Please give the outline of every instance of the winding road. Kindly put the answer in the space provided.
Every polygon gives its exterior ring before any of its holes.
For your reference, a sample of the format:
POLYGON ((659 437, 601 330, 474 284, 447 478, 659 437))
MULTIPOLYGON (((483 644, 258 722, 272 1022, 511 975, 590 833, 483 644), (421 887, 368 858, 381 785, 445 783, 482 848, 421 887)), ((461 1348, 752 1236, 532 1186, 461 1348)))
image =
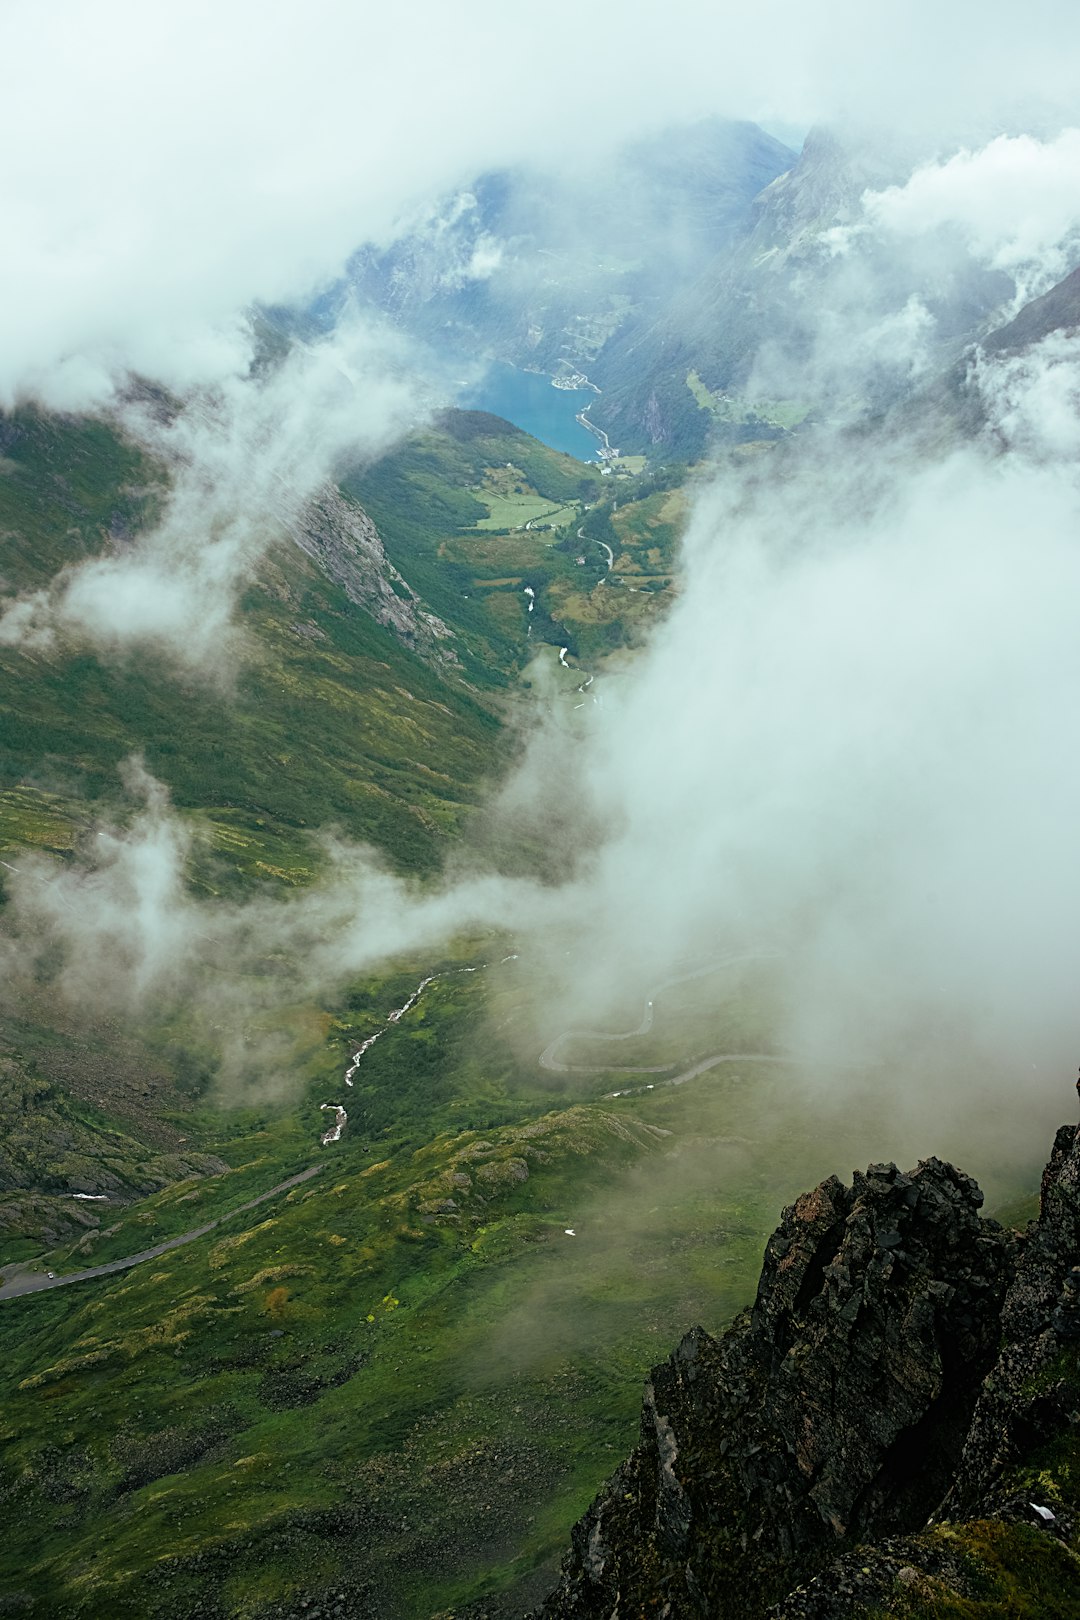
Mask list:
POLYGON ((214 1220, 188 1232, 131 1256, 63 1276, 51 1276, 48 1272, 30 1271, 15 1265, 0 1267, 4 1280, 0 1287, 0 1301, 65 1286, 128 1269, 140 1263, 192 1242, 214 1230, 237 1215, 249 1211, 275 1196, 316 1176, 325 1167, 318 1163, 287 1179, 214 1220))
MULTIPOLYGON (((603 584, 607 577, 611 573, 614 562, 614 553, 612 547, 606 542, 599 539, 594 542, 606 553, 607 565, 604 577, 597 583, 603 584)), ((580 525, 577 534, 579 542, 585 543, 584 525, 580 525)))
MULTIPOLYGON (((586 1030, 565 1030, 547 1045, 538 1060, 541 1067, 557 1073, 598 1073, 607 1068, 630 1074, 665 1075, 665 1080, 610 1093, 612 1097, 625 1096, 660 1085, 679 1086, 711 1069, 726 1064, 796 1064, 803 1060, 790 1056, 767 1053, 718 1053, 705 1057, 673 1077, 669 1073, 675 1064, 644 1066, 574 1064, 561 1061, 557 1053, 568 1041, 581 1040, 615 1044, 648 1034, 654 1023, 656 999, 665 991, 746 962, 776 960, 783 954, 778 950, 762 948, 723 957, 702 967, 666 978, 648 990, 640 1021, 633 1029, 617 1032, 586 1030)), ((0 1301, 37 1293, 120 1272, 202 1238, 228 1221, 313 1178, 325 1167, 325 1160, 285 1180, 212 1221, 128 1257, 58 1277, 19 1263, 0 1267, 0 1301)), ((367 1039, 354 1054, 344 1079, 348 1086, 365 1053, 416 1004, 425 989, 439 978, 485 970, 486 963, 426 976, 401 1007, 393 1010, 377 1033, 367 1039)), ((341 1104, 324 1104, 323 1108, 335 1112, 335 1126, 322 1137, 324 1147, 340 1139, 348 1116, 341 1104)), ((517 960, 516 952, 501 961, 517 960)))
MULTIPOLYGON (((564 1043, 573 1040, 587 1040, 606 1043, 624 1042, 649 1033, 653 1025, 655 1000, 665 991, 682 984, 710 976, 726 968, 747 962, 779 959, 782 953, 774 949, 761 948, 752 951, 733 954, 688 972, 666 978, 648 991, 641 1020, 633 1029, 614 1033, 591 1030, 566 1030, 547 1045, 539 1059, 540 1065, 550 1071, 562 1073, 597 1073, 609 1069, 632 1074, 668 1074, 675 1065, 630 1066, 614 1063, 608 1065, 567 1063, 559 1060, 557 1053, 564 1043)), ((713 1067, 730 1062, 793 1062, 798 1060, 773 1054, 757 1053, 721 1053, 705 1058, 686 1071, 663 1082, 668 1085, 681 1084, 713 1067)), ((616 1091, 615 1096, 626 1094, 616 1091)))

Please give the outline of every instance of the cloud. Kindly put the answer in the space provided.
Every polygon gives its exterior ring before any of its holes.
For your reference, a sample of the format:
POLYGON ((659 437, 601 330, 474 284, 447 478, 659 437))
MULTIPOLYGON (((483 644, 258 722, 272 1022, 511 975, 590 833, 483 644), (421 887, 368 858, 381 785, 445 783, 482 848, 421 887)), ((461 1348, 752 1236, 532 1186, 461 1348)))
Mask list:
MULTIPOLYGON (((483 0, 448 9, 429 0, 375 16, 342 0, 154 8, 108 0, 92 9, 64 0, 48 8, 8 7, 0 20, 0 92, 6 156, 0 194, 12 250, 0 265, 0 409, 32 397, 57 410, 117 411, 133 374, 165 386, 185 407, 169 432, 125 410, 124 418, 174 469, 174 491, 163 527, 125 557, 111 557, 64 575, 44 594, 9 606, 2 633, 9 644, 40 645, 61 629, 113 652, 150 637, 197 664, 226 637, 234 594, 300 494, 329 474, 339 444, 332 349, 299 354, 273 382, 249 379, 251 306, 302 301, 331 284, 359 244, 385 244, 448 193, 469 207, 468 185, 483 171, 520 164, 604 181, 605 154, 627 139, 649 140, 670 123, 713 115, 806 121, 847 116, 916 131, 916 148, 963 124, 996 133, 1023 102, 1035 123, 1052 123, 1071 81, 1064 0, 1033 0, 1022 30, 966 0, 942 11, 915 0, 901 28, 845 0, 812 12, 790 0, 732 12, 695 0, 673 0, 659 46, 652 13, 632 0, 613 30, 607 16, 554 0, 542 22, 483 0), (517 96, 512 119, 493 115, 493 93, 523 73, 533 93, 517 96), (302 421, 315 448, 301 469, 302 421)), ((998 175, 1019 207, 1013 258, 1047 241, 1074 155, 1071 132, 1050 143, 997 143, 985 153, 874 206, 894 234, 928 213, 949 211, 957 185, 968 197, 973 242, 984 240, 998 175), (1025 175, 1038 200, 1025 202, 1025 175)), ((410 419, 397 366, 370 336, 357 383, 355 442, 363 453, 383 447, 410 419)), ((910 376, 926 363, 925 301, 898 302, 863 319, 864 347, 874 345, 884 369, 910 376)), ((501 261, 502 244, 482 236, 450 273, 456 281, 487 279, 501 261)), ((859 287, 839 295, 833 324, 857 318, 859 287)), ((826 371, 843 348, 828 333, 816 351, 826 371)))
POLYGON ((182 977, 191 938, 184 893, 184 869, 192 844, 192 830, 169 813, 167 793, 134 759, 123 770, 124 787, 144 805, 131 834, 106 826, 96 829, 79 865, 62 874, 28 855, 11 879, 17 922, 25 930, 18 968, 24 973, 34 957, 66 941, 59 981, 64 994, 77 1004, 138 1005, 148 994, 159 993, 182 977))
MULTIPOLYGON (((818 1062, 828 1089, 842 1089, 847 1062, 875 1075, 884 1114, 900 1102, 926 1116, 996 1107, 1019 1139, 1045 1130, 1060 1112, 1077 1039, 1080 767, 1067 744, 1080 695, 1072 605, 1080 586, 1080 496, 1075 475, 1077 344, 1067 360, 1058 345, 981 372, 990 411, 1004 409, 1005 453, 993 441, 957 448, 933 462, 887 437, 819 433, 742 476, 728 470, 697 501, 687 535, 683 589, 669 617, 630 671, 605 683, 586 740, 564 749, 559 778, 575 783, 590 823, 608 830, 568 892, 564 926, 550 958, 553 1001, 565 1026, 595 1027, 599 1008, 626 1008, 629 983, 644 989, 683 962, 705 962, 729 950, 767 944, 785 952, 783 1040, 795 1055, 818 1062)), ((552 769, 541 759, 530 789, 542 805, 552 769)), ((513 791, 528 797, 529 775, 513 791)))
POLYGON ((1080 458, 1080 350, 1075 335, 1055 331, 1025 353, 998 357, 988 364, 985 357, 976 352, 973 368, 974 379, 985 401, 990 419, 1006 444, 1034 459, 1065 467, 1080 458))
POLYGON ((134 758, 121 769, 122 787, 135 812, 94 829, 82 846, 77 863, 65 867, 24 855, 10 885, 16 934, 49 958, 47 970, 73 1001, 144 1013, 162 1010, 177 999, 257 1005, 263 1000, 251 984, 237 992, 213 983, 223 974, 234 981, 266 975, 275 981, 267 994, 278 1000, 283 959, 287 959, 290 995, 332 994, 341 983, 401 952, 440 948, 455 932, 472 926, 506 927, 530 894, 532 886, 485 875, 425 887, 389 872, 376 851, 334 839, 321 840, 325 876, 311 888, 283 896, 258 895, 241 903, 206 901, 185 882, 199 827, 175 812, 165 788, 134 758))
POLYGON ((134 758, 122 770, 125 810, 90 830, 70 863, 62 866, 28 852, 5 864, 6 905, 0 959, 6 1003, 42 990, 93 1016, 127 1016, 160 1031, 181 1014, 185 1039, 216 1060, 223 1086, 254 1084, 264 1096, 293 1085, 297 1065, 292 1039, 284 1034, 289 1009, 312 999, 332 999, 350 981, 401 954, 439 953, 461 931, 505 929, 526 911, 538 917, 548 902, 535 886, 485 874, 423 886, 389 872, 376 851, 329 838, 321 840, 321 879, 291 895, 255 893, 240 903, 206 899, 189 883, 202 828, 173 809, 165 788, 134 758))
POLYGON ((40 864, 12 881, 15 933, 45 949, 68 993, 147 1007, 179 993, 224 1029, 288 976, 293 994, 323 996, 400 952, 436 952, 461 929, 512 930, 537 995, 537 1032, 619 1025, 626 1007, 676 968, 763 946, 779 952, 779 1047, 809 1064, 828 1098, 869 1076, 885 1118, 899 1109, 935 1119, 976 1107, 1005 1122, 1018 1152, 1054 1123, 1077 1037, 1080 768, 1068 743, 1080 697, 1073 605, 1080 590, 1080 493, 1075 475, 1077 352, 1051 343, 1018 362, 985 362, 979 377, 998 435, 929 460, 889 437, 820 432, 748 469, 719 477, 698 497, 685 542, 685 583, 670 615, 632 666, 600 684, 603 700, 584 731, 561 713, 543 727, 492 817, 510 850, 524 817, 552 851, 544 882, 493 874, 480 859, 427 890, 392 876, 366 851, 329 844, 327 877, 307 893, 234 905, 200 900, 183 885, 191 839, 155 784, 131 777, 146 806, 124 832, 109 828, 78 864, 57 873, 40 864))
POLYGON ((711 114, 802 122, 848 116, 895 128, 915 121, 936 135, 969 122, 994 134, 1025 110, 1028 129, 1069 103, 1075 81, 1071 10, 1064 0, 1032 0, 1019 27, 1014 11, 958 0, 947 9, 914 0, 900 17, 841 0, 813 9, 785 0, 750 8, 672 0, 659 38, 654 12, 631 0, 613 28, 608 14, 553 0, 542 20, 479 0, 449 9, 430 0, 377 13, 337 0, 146 7, 131 0, 60 1, 50 7, 8 6, 0 20, 0 93, 6 158, 0 192, 10 250, 0 268, 0 406, 31 394, 58 408, 79 409, 110 399, 116 378, 133 369, 182 390, 232 371, 237 358, 236 312, 253 302, 298 299, 328 282, 361 241, 386 242, 407 213, 491 167, 523 162, 602 175, 606 145, 711 114), (509 84, 521 87, 508 117, 498 107, 509 84))
POLYGON ((407 371, 408 351, 400 339, 354 318, 321 343, 295 345, 280 364, 252 375, 250 351, 247 367, 191 393, 177 411, 164 413, 160 402, 118 405, 112 413, 127 432, 161 461, 172 476, 161 521, 122 550, 63 569, 48 587, 13 602, 0 618, 0 643, 39 650, 52 646, 58 636, 88 641, 110 654, 147 641, 202 674, 219 673, 231 653, 232 617, 238 592, 254 577, 261 557, 278 541, 345 455, 353 462, 376 454, 415 421, 422 408, 418 387, 407 371))
POLYGON ((866 194, 863 200, 865 218, 871 227, 901 237, 946 232, 958 237, 973 256, 1015 278, 1021 303, 1043 291, 1074 266, 1080 246, 1080 129, 1066 128, 1050 141, 1029 135, 999 136, 977 151, 964 149, 944 161, 921 165, 904 185, 866 194))
POLYGON ((849 129, 817 135, 801 168, 780 182, 801 226, 756 267, 750 296, 772 283, 772 299, 747 390, 759 399, 786 397, 811 402, 834 418, 865 412, 868 400, 885 406, 922 377, 945 368, 982 333, 1011 319, 1022 305, 1060 280, 1080 261, 1080 129, 1066 128, 1052 138, 1001 134, 977 149, 966 147, 944 159, 916 162, 918 142, 849 129), (876 181, 856 196, 860 168, 876 181), (885 185, 890 172, 901 182, 885 185))

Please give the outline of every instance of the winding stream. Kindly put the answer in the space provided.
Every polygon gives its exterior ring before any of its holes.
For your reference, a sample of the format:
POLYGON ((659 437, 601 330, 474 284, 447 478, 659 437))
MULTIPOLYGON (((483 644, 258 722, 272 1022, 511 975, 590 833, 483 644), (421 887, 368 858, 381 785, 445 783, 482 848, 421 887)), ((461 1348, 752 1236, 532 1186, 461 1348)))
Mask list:
MULTIPOLYGON (((634 1067, 619 1065, 574 1064, 561 1061, 558 1054, 565 1043, 576 1039, 617 1044, 649 1033, 654 1023, 656 1000, 664 991, 742 963, 780 959, 780 950, 761 948, 726 956, 696 969, 667 977, 647 991, 641 1018, 633 1029, 622 1031, 567 1030, 553 1039, 539 1056, 539 1066, 557 1073, 598 1073, 606 1067, 626 1073, 665 1075, 665 1079, 609 1093, 613 1098, 653 1089, 658 1085, 679 1086, 711 1069, 726 1064, 796 1064, 807 1060, 792 1056, 758 1052, 737 1053, 723 1052, 707 1056, 674 1076, 668 1074, 675 1064, 634 1067)), ((6 1274, 0 1286, 0 1301, 47 1290, 122 1271, 203 1237, 228 1220, 317 1175, 323 1164, 315 1164, 251 1199, 219 1218, 129 1257, 59 1277, 18 1264, 1 1268, 6 1274)), ((417 1003, 427 987, 439 979, 488 969, 490 964, 484 963, 427 975, 399 1008, 390 1011, 383 1025, 357 1048, 344 1078, 348 1086, 367 1051, 417 1003)), ((334 1123, 320 1138, 324 1147, 340 1140, 348 1121, 347 1110, 339 1103, 324 1103, 320 1108, 334 1113, 334 1123)), ((500 959, 501 963, 520 959, 515 951, 500 959)), ((71 1197, 91 1199, 107 1196, 75 1193, 71 1197)))
MULTIPOLYGON (((460 974, 474 973, 486 970, 491 964, 483 963, 425 976, 402 1005, 389 1013, 383 1025, 373 1034, 365 1039, 352 1055, 352 1060, 344 1076, 344 1084, 352 1089, 354 1076, 367 1052, 416 1005, 426 988, 438 980, 460 974)), ((321 1109, 335 1109, 335 1125, 322 1136, 321 1141, 324 1147, 340 1139, 347 1122, 347 1112, 340 1104, 323 1103, 321 1109)), ((500 961, 518 960, 517 953, 511 953, 500 961)))
POLYGON ((332 1110, 335 1115, 335 1124, 321 1136, 321 1145, 325 1146, 340 1139, 346 1125, 348 1116, 344 1107, 339 1104, 324 1103, 320 1106, 323 1111, 332 1110))

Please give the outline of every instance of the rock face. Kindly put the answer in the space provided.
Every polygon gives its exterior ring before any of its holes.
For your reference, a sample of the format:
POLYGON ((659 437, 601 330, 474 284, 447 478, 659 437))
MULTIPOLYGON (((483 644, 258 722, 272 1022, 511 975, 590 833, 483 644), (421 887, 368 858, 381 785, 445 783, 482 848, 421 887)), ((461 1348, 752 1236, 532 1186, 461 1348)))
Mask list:
POLYGON ((458 667, 460 662, 452 645, 452 631, 439 617, 423 608, 422 602, 388 558, 377 529, 366 513, 329 485, 308 503, 298 519, 288 527, 295 544, 322 567, 328 576, 343 589, 348 598, 365 609, 428 662, 441 667, 458 667))
POLYGON ((1003 1303, 999 1353, 982 1384, 953 1480, 933 1523, 912 1536, 890 1538, 842 1557, 775 1607, 775 1620, 825 1620, 885 1614, 1007 1614, 1041 1620, 1080 1616, 1080 1147, 1080 1129, 1065 1126, 1058 1132, 1042 1184, 1039 1216, 1020 1241, 1016 1274, 1003 1303))
POLYGON ((1011 1505, 1011 1477, 1017 1466, 1043 1445, 1052 1445, 1077 1424, 1080 1394, 1076 1376, 1080 1336, 1080 1130, 1066 1126, 1059 1131, 1042 1181, 1039 1218, 1029 1229, 1013 1286, 1008 1291, 1002 1316, 1002 1348, 981 1391, 956 1477, 944 1507, 953 1517, 971 1517, 1006 1511, 1011 1505))
MULTIPOLYGON (((1064 1279, 1065 1252, 1074 1242, 1080 1157, 1073 1132, 1060 1134, 1040 1232, 1029 1240, 1016 1278, 1020 1238, 979 1215, 983 1195, 969 1176, 933 1158, 904 1175, 892 1165, 873 1165, 848 1188, 832 1177, 788 1208, 768 1245, 756 1301, 720 1342, 696 1328, 646 1385, 640 1442, 575 1528, 560 1584, 540 1612, 548 1620, 590 1616, 759 1616, 858 1542, 919 1531, 951 1489, 963 1503, 974 1502, 1003 1445, 1021 1447, 1032 1420, 1005 1394, 1006 1411, 992 1404, 983 1382, 998 1360, 1002 1325, 1026 1345, 1037 1328, 1051 1357, 1060 1333, 1076 1333, 1078 1290, 1064 1279), (1024 1435, 1012 1435, 1013 1415, 1020 1419, 1024 1435)), ((783 1607, 777 1613, 856 1614, 857 1583, 838 1565, 832 1597, 820 1587, 825 1608, 783 1607)), ((914 1554, 887 1560, 890 1590, 914 1554)), ((1010 1374, 1010 1391, 1024 1376, 1026 1350, 1010 1374)))

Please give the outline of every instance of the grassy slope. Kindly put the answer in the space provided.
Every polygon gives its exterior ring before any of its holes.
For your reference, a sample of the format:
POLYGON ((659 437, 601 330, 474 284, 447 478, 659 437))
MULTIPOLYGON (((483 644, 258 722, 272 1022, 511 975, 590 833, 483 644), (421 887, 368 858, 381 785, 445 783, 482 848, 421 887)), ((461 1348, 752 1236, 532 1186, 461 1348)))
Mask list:
MULTIPOLYGON (((212 1593, 228 1615, 260 1615, 267 1603, 325 1587, 367 1595, 377 1615, 433 1615, 483 1591, 507 1590, 510 1612, 547 1579, 568 1526, 633 1436, 643 1374, 669 1343, 674 1323, 720 1326, 751 1292, 765 1232, 804 1174, 809 1117, 788 1095, 785 1127, 767 1138, 758 1131, 760 1080, 729 1071, 708 1094, 688 1087, 625 1101, 589 1100, 552 1110, 533 1069, 517 1064, 491 1032, 517 1006, 519 966, 510 963, 488 976, 444 980, 392 1036, 375 1047, 357 1078, 356 1121, 367 1106, 374 1134, 346 1133, 320 1177, 222 1232, 121 1276, 0 1309, 0 1344, 11 1383, 4 1430, 12 1519, 3 1565, 7 1589, 34 1597, 33 1614, 180 1615, 212 1593), (429 1124, 419 1133, 407 1105, 386 1098, 409 1083, 430 1102, 429 1124)), ((300 1163, 295 1122, 271 1116, 213 1144, 225 1159, 245 1160, 244 1187, 271 1183, 300 1163)), ((125 1230, 94 1251, 103 1256, 149 1242, 216 1209, 214 1183, 176 1186, 127 1215, 125 1230)), ((392 980, 370 995, 385 1007, 402 988, 392 980)), ((344 1046, 370 1025, 360 1014, 344 1046)), ((309 1121, 322 1092, 307 1095, 309 1121)))
MULTIPOLYGON (((441 678, 291 550, 277 552, 244 603, 247 660, 230 695, 183 678, 148 654, 135 654, 121 667, 86 652, 32 655, 4 651, 0 658, 0 781, 5 789, 28 783, 59 795, 40 813, 80 822, 88 801, 115 794, 117 764, 138 749, 183 809, 202 810, 224 830, 220 848, 226 861, 253 875, 261 844, 277 853, 278 840, 306 871, 312 858, 299 831, 346 819, 351 835, 373 840, 404 868, 430 870, 439 860, 442 837, 455 830, 493 762, 498 723, 493 711, 462 685, 441 678)), ((98 552, 125 515, 133 475, 149 472, 103 428, 70 427, 24 418, 8 436, 5 476, 0 477, 0 524, 4 578, 18 587, 41 583, 74 554, 98 552)), ((0 834, 13 842, 43 842, 27 824, 25 796, 0 802, 0 834)))
MULTIPOLYGON (((524 1015, 528 965, 511 961, 482 973, 443 978, 365 1058, 348 1101, 350 1131, 324 1154, 312 1145, 344 1059, 412 986, 407 971, 359 986, 329 1027, 324 1068, 293 1109, 209 1115, 205 1145, 234 1167, 230 1175, 177 1184, 125 1212, 118 1230, 55 1258, 58 1269, 129 1253, 214 1216, 310 1162, 326 1162, 320 1177, 190 1246, 120 1276, 0 1306, 0 1350, 8 1381, 2 1428, 8 1535, 0 1559, 0 1591, 32 1600, 28 1614, 189 1618, 200 1602, 227 1616, 267 1616, 311 1593, 344 1593, 355 1611, 385 1617, 448 1614, 484 1594, 486 1611, 519 1614, 547 1586, 570 1525, 634 1437, 643 1375, 681 1329, 697 1321, 719 1330, 752 1293, 764 1236, 809 1175, 864 1158, 839 1111, 824 1115, 819 1094, 753 1069, 728 1068, 692 1085, 611 1100, 620 1076, 576 1077, 554 1109, 549 1079, 505 1043, 524 1015)), ((708 987, 732 1047, 757 1043, 770 998, 752 976, 733 997, 708 987)), ((684 997, 679 991, 659 1004, 657 1058, 687 1056, 684 997)), ((477 959, 467 952, 437 964, 449 969, 477 959)))
MULTIPOLYGON (((442 678, 342 595, 296 550, 274 554, 244 603, 245 661, 230 693, 184 678, 146 652, 114 665, 76 648, 45 654, 0 650, 0 857, 15 868, 27 848, 66 859, 102 816, 120 813, 118 767, 139 753, 198 830, 193 884, 207 892, 228 894, 311 881, 321 861, 313 833, 330 825, 377 846, 400 870, 432 872, 499 763, 500 723, 494 702, 477 684, 442 678)), ((0 1120, 23 1141, 0 1161, 0 1228, 18 1236, 60 1235, 92 1219, 93 1207, 54 1197, 73 1187, 131 1197, 185 1172, 184 1161, 168 1162, 182 1145, 195 1152, 201 1140, 187 1116, 207 1077, 200 1054, 165 1031, 93 1029, 44 1000, 8 1020, 1 1045, 0 1120)), ((41 585, 71 558, 92 555, 148 518, 162 498, 161 473, 102 426, 26 415, 2 421, 4 463, 0 478, 0 567, 9 588, 41 585)), ((17 1241, 3 1251, 9 1260, 26 1253, 17 1241)))
MULTIPOLYGON (((282 1009, 301 1028, 292 1101, 220 1108, 181 1029, 126 1029, 28 1005, 9 1029, 0 1093, 8 1140, 0 1171, 15 1230, 57 1229, 55 1187, 111 1188, 109 1215, 74 1221, 48 1263, 62 1271, 134 1252, 216 1217, 315 1161, 323 1174, 189 1246, 116 1277, 0 1305, 4 1373, 0 1592, 34 1616, 279 1616, 301 1595, 337 1593, 357 1614, 445 1615, 483 1594, 486 1612, 518 1613, 545 1588, 570 1525, 634 1437, 643 1373, 694 1320, 718 1330, 752 1291, 763 1240, 781 1204, 815 1177, 874 1152, 785 1081, 727 1068, 681 1089, 610 1099, 618 1074, 551 1081, 498 1034, 524 1017, 520 963, 442 980, 367 1057, 351 1094, 340 1089, 347 1057, 434 965, 451 968, 496 955, 496 942, 464 942, 441 963, 402 962, 332 1006, 282 1009), (348 1133, 323 1153, 319 1103, 346 1097, 348 1133)), ((498 725, 489 696, 527 657, 527 629, 590 656, 632 636, 670 580, 682 498, 664 483, 603 480, 490 418, 454 417, 349 484, 377 519, 393 561, 457 632, 473 690, 440 680, 294 555, 280 556, 244 606, 251 654, 233 695, 186 689, 148 660, 112 670, 91 658, 3 658, 4 744, 0 839, 14 865, 28 847, 65 859, 115 789, 116 764, 138 748, 202 831, 191 882, 222 893, 311 880, 318 863, 307 830, 330 821, 379 844, 402 869, 430 871, 498 762, 498 725), (597 501, 558 530, 484 532, 491 514, 597 501), (602 539, 617 553, 616 570, 601 588, 602 539), (539 592, 531 622, 520 594, 525 582, 539 592)), ((153 511, 153 471, 100 428, 25 421, 5 443, 0 508, 8 584, 29 585, 153 511)), ((762 1001, 737 997, 710 1019, 673 1001, 677 1031, 659 1027, 637 1056, 684 1061, 721 1035, 734 1046, 761 1041, 762 1001)))
MULTIPOLYGON (((544 1583, 568 1527, 633 1433, 642 1375, 678 1321, 720 1324, 747 1295, 777 1203, 800 1185, 803 1149, 797 1120, 782 1145, 754 1146, 751 1109, 728 1071, 722 1093, 735 1099, 705 1132, 690 1089, 610 1103, 618 1076, 553 1083, 495 1033, 523 1016, 516 966, 442 980, 368 1057, 347 1100, 351 1128, 325 1155, 316 1144, 349 1054, 435 964, 425 960, 357 985, 342 1005, 281 1009, 297 1027, 294 1101, 219 1108, 183 1028, 84 1027, 51 1007, 25 1006, 7 1034, 9 1157, 0 1166, 23 1229, 61 1236, 47 1263, 61 1271, 132 1253, 222 1214, 310 1163, 328 1160, 324 1175, 202 1240, 120 1276, 0 1306, 0 1337, 8 1383, 1 1482, 8 1522, 0 1592, 25 1595, 38 1615, 188 1614, 204 1598, 226 1615, 258 1615, 299 1590, 367 1592, 377 1614, 433 1614, 482 1591, 525 1594, 544 1583), (88 1204, 66 1232, 42 1192, 75 1186, 115 1193, 106 1216, 88 1204)), ((4 657, 1 840, 13 865, 28 847, 65 859, 115 794, 117 764, 138 749, 201 831, 190 881, 218 894, 311 880, 319 862, 307 832, 330 822, 378 844, 401 869, 431 871, 500 759, 495 695, 530 652, 527 634, 597 650, 632 636, 650 597, 602 576, 604 539, 634 574, 667 580, 680 512, 671 489, 604 479, 491 418, 455 415, 348 485, 376 518, 393 561, 457 633, 472 687, 439 678, 291 552, 277 555, 244 605, 249 657, 230 695, 189 687, 147 658, 115 669, 90 656, 4 657), (484 531, 485 516, 528 501, 575 510, 561 530, 484 531), (538 591, 530 620, 521 586, 538 591)), ((31 585, 153 510, 152 471, 100 429, 25 420, 7 446, 0 501, 13 585, 31 585)), ((447 968, 494 954, 493 943, 463 942, 447 968)))
POLYGON ((544 584, 553 571, 566 570, 565 558, 551 555, 550 532, 523 528, 529 517, 596 498, 601 482, 595 471, 541 444, 500 419, 482 412, 447 412, 433 429, 417 435, 377 464, 345 479, 343 487, 360 501, 380 530, 392 561, 435 611, 454 624, 488 667, 511 668, 519 664, 529 621, 520 588, 526 583, 544 584), (507 602, 492 601, 492 591, 515 594, 507 602), (507 524, 501 534, 488 526, 502 516, 507 524))
MULTIPOLYGON (((313 833, 329 826, 376 845, 400 870, 433 872, 500 762, 500 692, 542 639, 579 646, 574 623, 552 621, 548 606, 603 622, 613 641, 624 640, 647 598, 594 587, 605 566, 599 547, 577 540, 578 519, 602 536, 610 527, 606 503, 584 510, 610 480, 483 413, 454 413, 351 483, 382 526, 390 554, 454 631, 468 679, 445 678, 424 664, 289 547, 275 550, 243 604, 244 661, 229 693, 186 678, 144 651, 112 664, 81 648, 41 654, 0 650, 0 858, 16 868, 27 848, 67 860, 102 817, 117 813, 119 766, 139 753, 198 831, 191 883, 208 894, 241 895, 255 885, 304 885, 316 875, 321 857, 313 833), (512 488, 516 499, 574 516, 567 527, 494 534, 476 529, 512 488), (523 583, 534 582, 535 610, 528 614, 523 583)), ((33 1238, 64 1235, 96 1212, 56 1198, 72 1187, 128 1195, 158 1184, 169 1168, 159 1157, 191 1142, 190 1106, 207 1082, 206 1057, 180 1031, 91 1031, 40 1005, 10 1026, 0 1049, 5 1075, 0 1108, 9 1121, 28 1108, 42 1145, 0 1160, 0 1230, 33 1238), (143 1088, 127 1078, 141 1070, 153 1080, 143 1088)), ((165 498, 162 473, 102 425, 24 415, 1 422, 4 455, 0 475, 0 566, 9 589, 41 586, 68 562, 129 538, 165 498)), ((301 1064, 320 1041, 325 1012, 294 1010, 312 1038, 295 1043, 301 1064)))
MULTIPOLYGON (((376 465, 346 479, 344 487, 360 501, 379 527, 393 562, 436 611, 456 626, 477 658, 503 668, 521 668, 529 639, 567 646, 587 659, 636 639, 659 604, 626 588, 621 561, 605 581, 607 563, 599 539, 621 550, 621 534, 612 529, 612 518, 633 512, 659 489, 669 495, 684 473, 678 468, 663 478, 601 477, 596 469, 542 445, 501 419, 479 412, 452 411, 376 465), (525 585, 536 592, 534 614, 527 613, 525 585)), ((671 511, 657 524, 654 544, 662 549, 665 580, 655 582, 659 592, 673 566, 681 513, 671 511)))

